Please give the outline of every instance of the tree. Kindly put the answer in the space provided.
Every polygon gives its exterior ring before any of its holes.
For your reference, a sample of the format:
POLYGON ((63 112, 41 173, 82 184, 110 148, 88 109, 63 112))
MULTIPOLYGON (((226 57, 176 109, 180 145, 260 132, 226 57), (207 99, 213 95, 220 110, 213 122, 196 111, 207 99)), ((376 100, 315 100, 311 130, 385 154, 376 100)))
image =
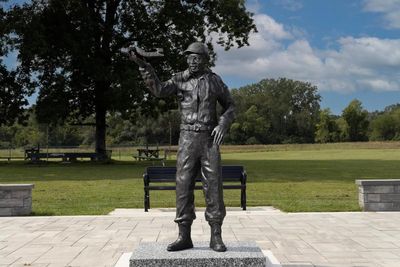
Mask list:
POLYGON ((370 139, 375 141, 392 140, 396 135, 396 131, 398 127, 398 125, 396 125, 396 121, 394 117, 392 115, 385 113, 386 114, 379 115, 372 121, 371 122, 371 127, 372 131, 371 134, 370 139))
POLYGON ((377 140, 381 141, 384 140, 400 140, 400 107, 397 103, 397 105, 392 105, 385 108, 384 112, 378 115, 371 121, 370 126, 371 129, 370 140, 377 140))
POLYGON ((335 120, 335 121, 339 129, 339 141, 343 142, 348 141, 349 141, 349 127, 347 123, 343 117, 340 117, 335 120))
POLYGON ((340 131, 339 127, 336 122, 335 118, 331 113, 330 109, 328 108, 320 111, 319 119, 319 123, 316 125, 316 129, 317 129, 315 138, 316 142, 324 143, 331 142, 338 142, 340 139, 340 131))
MULTIPOLYGON (((317 93, 317 88, 309 83, 282 78, 277 80, 273 79, 265 79, 256 84, 245 86, 241 88, 232 90, 232 94, 234 98, 237 108, 237 114, 242 114, 248 112, 253 105, 256 107, 257 115, 263 118, 263 133, 261 139, 256 138, 263 143, 269 143, 314 142, 315 130, 316 124, 318 120, 320 106, 319 105, 320 97, 317 93)), ((249 119, 238 115, 237 122, 242 124, 249 119)), ((232 125, 234 129, 236 136, 238 136, 236 125, 232 125)), ((248 135, 246 139, 252 137, 248 135)))
POLYGON ((348 136, 350 141, 364 141, 368 140, 367 134, 369 122, 367 118, 369 113, 363 109, 362 104, 359 100, 355 99, 355 100, 351 101, 347 107, 343 110, 342 115, 343 118, 346 122, 348 126, 348 136))
MULTIPOLYGON (((131 45, 136 41, 145 49, 150 50, 156 47, 163 47, 166 59, 153 63, 161 79, 167 78, 174 72, 185 68, 185 60, 180 53, 192 42, 198 40, 206 41, 212 51, 212 41, 208 37, 213 33, 217 33, 218 43, 228 49, 236 44, 240 47, 248 44, 248 33, 255 29, 251 15, 245 8, 244 0, 228 0, 218 1, 206 0, 192 1, 186 0, 174 1, 126 0, 32 0, 21 7, 16 6, 9 11, 7 18, 14 27, 14 43, 19 52, 19 59, 21 66, 18 70, 19 77, 32 77, 23 83, 24 88, 40 88, 37 106, 37 114, 40 121, 49 122, 64 120, 82 121, 94 115, 96 128, 96 152, 105 154, 106 116, 107 112, 120 112, 123 116, 131 113, 140 106, 144 113, 153 114, 158 102, 145 90, 136 66, 127 60, 126 56, 120 53, 121 48, 131 45)), ((163 109, 175 107, 174 101, 169 100, 163 109)))
POLYGON ((11 47, 10 32, 10 27, 5 18, 6 11, 0 5, 0 126, 4 124, 10 125, 14 123, 16 119, 22 120, 26 118, 24 111, 24 108, 28 103, 25 96, 30 94, 31 91, 24 89, 17 81, 17 76, 16 72, 7 68, 3 62, 3 57, 9 55, 11 47))
POLYGON ((238 122, 232 124, 231 126, 229 138, 226 140, 234 143, 243 144, 257 144, 266 142, 266 132, 268 131, 269 125, 267 121, 264 117, 259 114, 257 106, 252 105, 247 111, 239 115, 238 122))
POLYGON ((46 145, 45 140, 46 140, 44 132, 41 132, 36 120, 33 110, 33 108, 29 108, 24 112, 27 118, 23 121, 23 125, 17 122, 13 124, 8 126, 4 126, 0 127, 0 140, 8 147, 20 147, 29 146, 46 145))
POLYGON ((160 114, 156 117, 145 116, 138 108, 135 113, 131 114, 131 120, 122 118, 122 117, 118 112, 107 117, 108 130, 107 139, 108 143, 114 145, 118 144, 131 145, 158 144, 178 144, 180 128, 180 115, 178 110, 170 110, 160 114))
POLYGON ((21 121, 26 118, 24 112, 24 108, 28 103, 25 97, 25 91, 16 81, 16 76, 14 71, 9 71, 0 63, 0 125, 5 124, 10 124, 14 123, 17 118, 21 121))

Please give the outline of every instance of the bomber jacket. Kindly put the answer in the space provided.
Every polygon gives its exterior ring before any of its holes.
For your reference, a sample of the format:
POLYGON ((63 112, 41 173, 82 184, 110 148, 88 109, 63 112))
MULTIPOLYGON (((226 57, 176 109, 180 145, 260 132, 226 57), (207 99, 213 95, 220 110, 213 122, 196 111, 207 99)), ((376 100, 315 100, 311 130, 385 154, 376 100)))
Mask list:
POLYGON ((157 97, 164 97, 176 94, 178 98, 181 117, 181 129, 186 130, 212 130, 216 125, 220 125, 227 132, 235 116, 234 111, 234 103, 228 88, 223 82, 221 78, 216 74, 208 70, 198 77, 192 77, 188 70, 174 74, 172 78, 164 82, 160 81, 150 64, 147 64, 145 68, 139 68, 146 85, 153 95, 157 97), (221 115, 217 120, 217 101, 223 108, 221 115))

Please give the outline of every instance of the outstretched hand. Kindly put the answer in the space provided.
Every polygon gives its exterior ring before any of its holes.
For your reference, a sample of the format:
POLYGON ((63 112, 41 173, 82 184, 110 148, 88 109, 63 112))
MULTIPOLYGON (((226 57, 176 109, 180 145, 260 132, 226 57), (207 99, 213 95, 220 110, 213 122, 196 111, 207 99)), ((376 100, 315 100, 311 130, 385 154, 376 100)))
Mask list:
POLYGON ((224 128, 219 125, 212 130, 211 136, 214 136, 213 142, 217 145, 221 145, 226 132, 224 128))
POLYGON ((145 67, 147 65, 145 61, 137 56, 135 52, 134 51, 130 51, 129 54, 129 59, 135 62, 138 66, 143 67, 145 67))
POLYGON ((122 48, 124 49, 121 49, 121 52, 129 57, 130 60, 135 62, 138 66, 144 68, 148 63, 136 55, 135 51, 130 50, 126 48, 122 48))

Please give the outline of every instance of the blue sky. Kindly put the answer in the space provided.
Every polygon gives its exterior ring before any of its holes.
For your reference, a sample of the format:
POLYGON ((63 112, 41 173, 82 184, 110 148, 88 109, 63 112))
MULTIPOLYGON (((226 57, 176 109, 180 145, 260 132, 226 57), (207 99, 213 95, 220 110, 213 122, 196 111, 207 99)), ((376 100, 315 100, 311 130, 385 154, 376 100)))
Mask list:
MULTIPOLYGON (((317 86, 322 97, 321 107, 325 108, 329 107, 334 114, 340 114, 350 101, 356 98, 360 100, 368 111, 381 110, 386 106, 400 102, 400 0, 247 0, 247 8, 253 12, 259 32, 250 34, 250 47, 226 51, 216 46, 218 57, 214 71, 220 74, 229 87, 234 88, 259 81, 265 78, 274 78, 285 77, 310 82, 317 86)), ((15 65, 15 54, 4 60, 10 66, 15 65)), ((9 1, 10 4, 24 1, 9 1)))
POLYGON ((263 79, 285 77, 310 82, 318 87, 322 98, 321 107, 328 107, 336 114, 340 114, 350 101, 356 98, 362 101, 364 107, 369 111, 382 110, 386 105, 400 103, 400 0, 247 0, 247 6, 253 13, 259 32, 251 35, 249 48, 233 49, 227 52, 217 48, 219 59, 216 63, 215 71, 220 73, 230 87, 237 87, 263 79))

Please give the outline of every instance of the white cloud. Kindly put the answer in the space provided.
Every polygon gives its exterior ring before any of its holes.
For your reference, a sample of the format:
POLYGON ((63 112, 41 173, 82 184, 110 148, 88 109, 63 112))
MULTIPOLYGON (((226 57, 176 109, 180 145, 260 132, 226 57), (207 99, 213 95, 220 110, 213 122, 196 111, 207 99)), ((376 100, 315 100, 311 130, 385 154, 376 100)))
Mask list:
POLYGON ((260 0, 248 0, 246 4, 246 9, 253 13, 259 13, 259 12, 261 8, 260 0))
POLYGON ((338 41, 341 45, 341 53, 344 58, 351 58, 353 63, 361 66, 373 68, 379 67, 384 68, 392 68, 390 67, 398 68, 400 65, 400 39, 381 39, 373 37, 356 38, 350 37, 345 37, 347 38, 342 38, 338 41))
POLYGON ((232 48, 229 52, 215 45, 218 57, 215 70, 218 74, 239 77, 256 81, 266 78, 276 78, 283 77, 310 82, 318 86, 320 90, 329 90, 345 92, 350 92, 358 90, 391 91, 400 91, 400 77, 399 73, 400 65, 400 39, 381 39, 373 37, 356 38, 351 36, 341 38, 336 41, 338 49, 319 50, 312 47, 305 37, 297 36, 286 27, 265 14, 257 14, 254 19, 260 32, 251 34, 249 40, 250 46, 239 49, 232 48))
POLYGON ((360 84, 363 84, 370 88, 371 88, 377 91, 383 91, 381 90, 390 91, 395 91, 396 86, 398 87, 399 84, 392 81, 383 80, 379 79, 366 79, 360 81, 360 84))
MULTIPOLYGON (((226 62, 221 64, 227 64, 231 59, 234 61, 251 61, 255 60, 261 56, 267 54, 273 53, 275 51, 283 49, 281 41, 288 40, 293 38, 292 34, 288 31, 286 31, 282 24, 278 23, 272 18, 267 15, 263 14, 258 14, 254 16, 254 20, 256 24, 258 29, 258 33, 253 33, 249 36, 249 40, 250 46, 244 48, 244 50, 240 49, 238 50, 234 48, 227 52, 223 50, 220 46, 216 45, 215 46, 219 60, 220 61, 226 62)), ((211 39, 218 40, 218 34, 213 34, 211 39)))
POLYGON ((276 3, 291 11, 295 11, 299 10, 303 8, 303 4, 298 0, 275 0, 275 4, 276 3))
POLYGON ((277 23, 274 19, 269 16, 265 14, 258 14, 254 16, 254 22, 256 23, 257 27, 258 30, 263 37, 268 38, 277 39, 277 40, 281 39, 285 39, 292 38, 292 34, 285 30, 283 25, 279 23, 277 23))
POLYGON ((374 12, 383 13, 384 18, 386 23, 386 26, 389 28, 399 29, 400 27, 400 0, 364 0, 364 10, 370 12, 374 12))

